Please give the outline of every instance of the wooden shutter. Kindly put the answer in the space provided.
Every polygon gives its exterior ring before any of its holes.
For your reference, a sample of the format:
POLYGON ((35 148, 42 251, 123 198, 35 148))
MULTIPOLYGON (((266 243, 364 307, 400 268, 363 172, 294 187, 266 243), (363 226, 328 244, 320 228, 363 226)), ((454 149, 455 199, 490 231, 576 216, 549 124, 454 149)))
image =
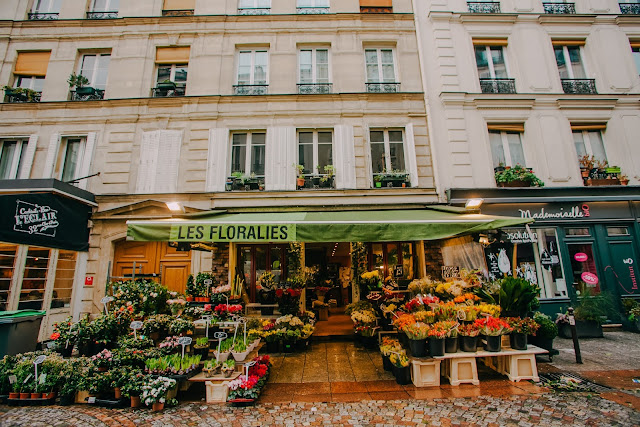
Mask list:
POLYGON ((22 149, 26 149, 24 156, 24 162, 20 170, 20 175, 17 177, 20 179, 29 179, 37 145, 38 138, 38 134, 34 134, 29 137, 27 147, 22 149))
POLYGON ((363 7, 392 7, 392 0, 360 0, 360 6, 363 7))
POLYGON ((187 64, 189 61, 190 51, 190 47, 158 47, 156 51, 156 64, 187 64))
POLYGON ((512 132, 516 132, 523 133, 524 131, 524 124, 489 124, 487 127, 489 131, 512 132))
MULTIPOLYGON (((85 177, 90 175, 90 170, 96 143, 97 136, 97 132, 89 132, 86 138, 84 153, 82 159, 82 163, 80 168, 79 177, 85 177)), ((82 189, 86 189, 88 185, 88 179, 85 179, 78 182, 78 187, 82 189)))
POLYGON ((61 139, 61 135, 57 133, 51 134, 51 136, 47 152, 46 162, 43 171, 42 178, 46 179, 53 178, 53 173, 55 169, 55 165, 57 158, 61 139))
POLYGON ((229 158, 228 154, 230 145, 229 132, 229 128, 216 128, 209 131, 209 142, 207 162, 206 189, 207 192, 220 192, 225 191, 225 184, 227 176, 229 158))
POLYGON ((157 166, 155 178, 155 193, 173 193, 177 192, 181 148, 183 132, 176 130, 160 130, 159 146, 157 160, 157 166))
POLYGON ((195 0, 164 0, 163 10, 195 10, 195 0))
POLYGON ((51 53, 50 51, 41 51, 37 52, 18 52, 14 74, 18 75, 33 76, 46 76, 49 61, 51 53))
POLYGON ((140 150, 140 155, 137 172, 138 172, 136 187, 136 193, 141 194, 153 192, 153 186, 156 173, 158 152, 160 135, 158 131, 153 131, 149 132, 143 132, 140 150))
POLYGON ((508 44, 508 39, 506 38, 474 38, 473 41, 473 45, 476 46, 507 46, 508 44))
POLYGON ((296 154, 296 129, 293 127, 272 127, 267 130, 266 141, 265 166, 265 189, 269 191, 276 190, 291 191, 296 189, 296 171, 294 165, 298 162, 296 154))
POLYGON ((412 122, 406 126, 405 131, 405 139, 406 167, 410 177, 411 187, 418 187, 419 183, 419 179, 416 153, 414 132, 414 128, 412 122))
POLYGON ((558 46, 584 46, 587 42, 583 39, 556 39, 552 40, 552 42, 553 47, 558 46))
POLYGON ((336 189, 356 189, 356 171, 355 148, 354 131, 353 126, 347 125, 338 125, 334 127, 333 144, 333 155, 335 171, 336 189))
POLYGON ((602 131, 606 130, 606 123, 586 123, 584 124, 572 124, 571 127, 572 131, 595 131, 599 130, 602 131))
POLYGON ((363 129, 364 133, 365 149, 364 148, 365 169, 367 172, 367 187, 373 187, 373 179, 372 162, 371 155, 370 128, 368 125, 364 125, 363 129))

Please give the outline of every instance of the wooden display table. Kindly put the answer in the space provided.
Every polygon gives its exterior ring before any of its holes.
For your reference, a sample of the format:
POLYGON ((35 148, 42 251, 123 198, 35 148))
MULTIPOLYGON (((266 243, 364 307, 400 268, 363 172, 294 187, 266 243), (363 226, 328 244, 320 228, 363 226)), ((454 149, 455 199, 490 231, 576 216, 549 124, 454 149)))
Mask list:
POLYGON ((224 403, 227 401, 228 393, 228 386, 229 382, 238 378, 242 372, 236 371, 228 378, 221 374, 208 378, 202 372, 188 380, 192 382, 204 382, 206 391, 206 403, 224 403))

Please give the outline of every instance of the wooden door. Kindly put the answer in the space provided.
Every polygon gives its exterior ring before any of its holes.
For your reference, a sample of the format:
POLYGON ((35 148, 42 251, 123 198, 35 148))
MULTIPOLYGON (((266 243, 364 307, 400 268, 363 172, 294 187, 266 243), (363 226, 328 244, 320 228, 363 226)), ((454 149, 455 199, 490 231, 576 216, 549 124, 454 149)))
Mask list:
POLYGON ((161 283, 171 291, 184 293, 186 289, 186 282, 191 271, 191 251, 177 251, 176 248, 171 247, 165 242, 158 242, 158 270, 161 274, 161 283))

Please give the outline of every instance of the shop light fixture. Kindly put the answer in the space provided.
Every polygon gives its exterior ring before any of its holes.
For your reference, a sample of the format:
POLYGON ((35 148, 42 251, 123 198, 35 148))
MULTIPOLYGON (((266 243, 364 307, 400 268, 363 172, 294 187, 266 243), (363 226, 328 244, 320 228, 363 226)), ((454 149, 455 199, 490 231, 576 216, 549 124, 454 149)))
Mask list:
POLYGON ((468 199, 465 205, 465 209, 470 210, 474 210, 479 209, 482 205, 485 199, 479 198, 468 199))
POLYGON ((167 208, 173 212, 184 212, 184 208, 181 203, 177 202, 166 202, 166 204, 167 208))

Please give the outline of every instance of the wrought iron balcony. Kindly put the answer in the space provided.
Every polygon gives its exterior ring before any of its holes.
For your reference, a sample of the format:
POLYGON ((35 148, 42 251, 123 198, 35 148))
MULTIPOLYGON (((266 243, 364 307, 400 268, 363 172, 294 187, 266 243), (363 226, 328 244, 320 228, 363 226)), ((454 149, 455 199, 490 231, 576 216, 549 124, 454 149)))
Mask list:
POLYGON ((543 3, 544 12, 547 14, 576 14, 575 7, 575 3, 543 3))
POLYGON ((86 14, 86 18, 89 19, 117 19, 118 17, 118 11, 106 11, 98 12, 100 11, 96 11, 94 12, 87 12, 86 14))
POLYGON ((561 79, 563 89, 564 93, 569 94, 595 94, 598 92, 596 90, 595 79, 561 79))
POLYGON ((187 16, 192 16, 194 15, 194 11, 195 10, 192 9, 188 10, 163 10, 162 12, 162 16, 166 17, 187 16))
POLYGON ((28 15, 28 19, 31 20, 58 20, 59 18, 59 13, 41 13, 37 12, 35 13, 29 13, 28 15))
POLYGON ((297 85, 298 89, 298 94, 327 94, 332 93, 332 83, 304 83, 297 85))
POLYGON ((369 93, 395 93, 400 92, 400 83, 394 82, 386 83, 388 82, 377 82, 373 83, 366 83, 366 91, 369 93))
POLYGON ((269 15, 271 10, 270 8, 240 8, 242 9, 238 9, 238 14, 241 15, 269 15))
POLYGON ((499 2, 477 2, 467 2, 469 13, 501 13, 500 4, 499 2))
POLYGON ((326 7, 297 7, 297 13, 300 14, 327 14, 330 12, 330 8, 326 7))
MULTIPOLYGON (((296 185, 297 190, 306 190, 329 189, 335 189, 335 177, 328 175, 304 174, 304 185, 296 185)), ((296 184, 299 184, 298 180, 296 184)))
POLYGON ((268 85, 234 85, 233 88, 234 95, 266 95, 268 92, 268 85))
POLYGON ((78 89, 74 91, 70 91, 71 95, 71 101, 83 101, 96 100, 100 100, 104 99, 104 90, 97 89, 88 87, 83 87, 85 88, 78 89))
POLYGON ((159 86, 152 89, 152 97, 174 97, 185 96, 186 90, 186 86, 167 87, 159 86))
POLYGON ((619 6, 622 14, 640 15, 640 3, 619 3, 619 6))
POLYGON ((41 92, 30 91, 26 92, 18 88, 14 89, 5 89, 5 103, 35 103, 41 101, 41 92))
POLYGON ((498 93, 503 94, 516 93, 515 84, 515 79, 502 79, 480 78, 480 84, 482 93, 498 93))

